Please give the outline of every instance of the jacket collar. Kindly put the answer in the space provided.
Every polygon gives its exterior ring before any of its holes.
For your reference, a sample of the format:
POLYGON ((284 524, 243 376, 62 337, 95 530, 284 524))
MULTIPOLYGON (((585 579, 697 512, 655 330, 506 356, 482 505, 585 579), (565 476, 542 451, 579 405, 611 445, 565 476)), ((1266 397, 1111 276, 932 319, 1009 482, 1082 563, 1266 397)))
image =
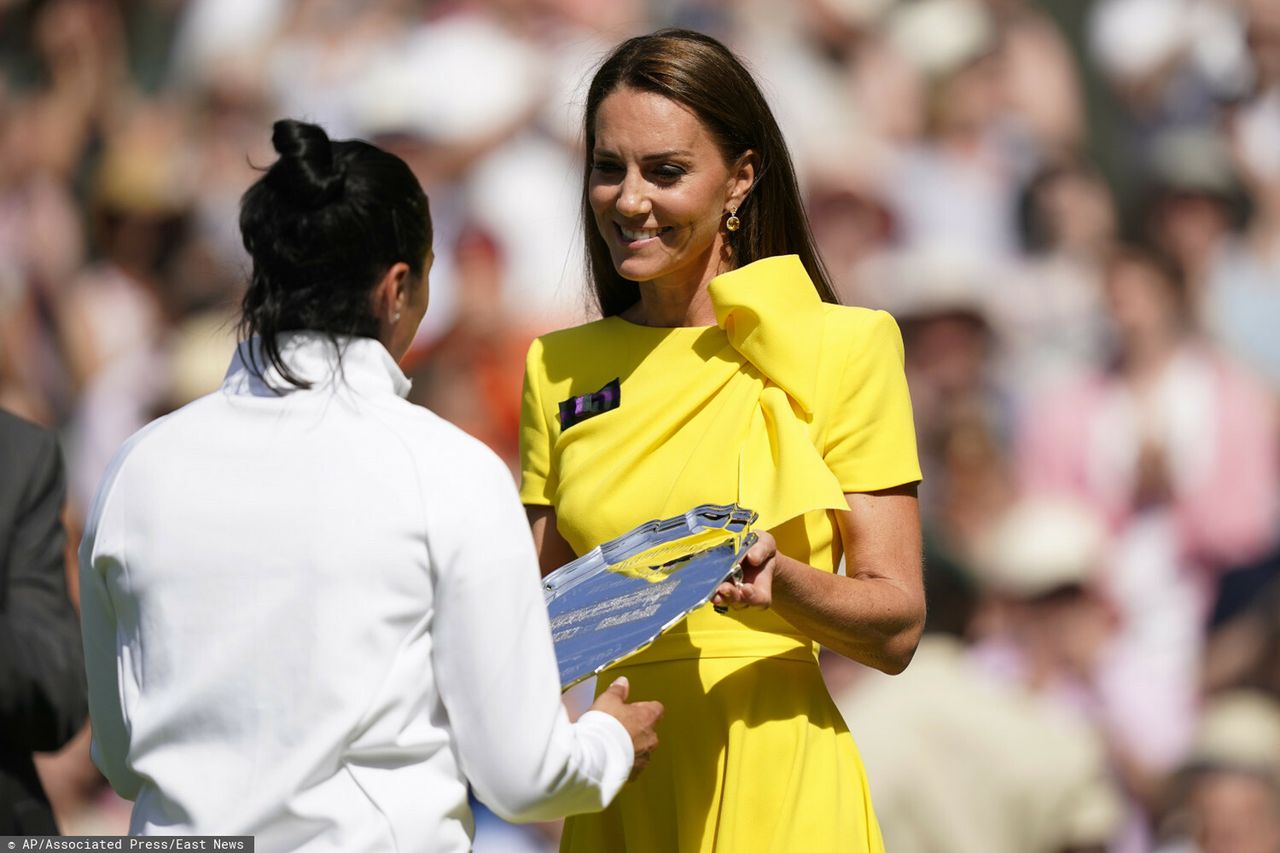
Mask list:
MULTIPOLYGON (((412 384, 380 341, 369 338, 338 336, 334 339, 323 333, 311 331, 281 333, 278 339, 282 360, 295 375, 312 383, 312 390, 334 389, 338 382, 359 394, 393 393, 406 398, 412 384)), ((255 336, 240 343, 225 376, 222 387, 226 392, 258 396, 277 396, 302 390, 288 383, 266 357, 259 338, 255 336)))

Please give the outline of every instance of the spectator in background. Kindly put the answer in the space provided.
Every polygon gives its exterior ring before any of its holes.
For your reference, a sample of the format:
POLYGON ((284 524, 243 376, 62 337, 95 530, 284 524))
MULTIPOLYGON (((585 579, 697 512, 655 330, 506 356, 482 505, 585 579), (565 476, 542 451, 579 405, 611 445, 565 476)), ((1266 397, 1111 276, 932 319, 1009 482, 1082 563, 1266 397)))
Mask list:
POLYGON ((997 370, 998 340, 989 318, 991 307, 1001 289, 990 268, 964 253, 936 248, 932 251, 900 252, 876 262, 876 287, 866 289, 867 305, 888 310, 900 322, 904 344, 906 370, 923 466, 929 473, 921 488, 921 503, 938 548, 964 559, 993 517, 1006 506, 1013 480, 1006 448, 1013 429, 1011 400, 997 370))
POLYGON ((1092 682, 1104 650, 1115 631, 1115 618, 1097 582, 1107 535, 1099 516, 1074 500, 1054 498, 1022 498, 998 515, 976 552, 973 571, 984 594, 973 631, 981 641, 978 655, 990 669, 1029 689, 1076 705, 1075 711, 1084 710, 1071 694, 1092 682))
POLYGON ((1161 822, 1162 843, 1157 846, 1157 853, 1272 853, 1280 849, 1280 705, 1275 696, 1249 691, 1234 691, 1211 697, 1191 753, 1175 779, 1169 805, 1161 822))
POLYGON ((1270 393, 1194 331, 1185 280, 1178 268, 1149 251, 1123 246, 1114 252, 1106 266, 1105 291, 1114 344, 1109 365, 1086 373, 1045 394, 1026 419, 1022 439, 1021 479, 1030 492, 1058 492, 1077 496, 1104 514, 1113 530, 1122 532, 1141 520, 1161 517, 1171 525, 1171 559, 1192 572, 1190 580, 1201 602, 1209 600, 1217 572, 1257 557, 1273 543, 1280 506, 1280 479, 1274 405, 1270 393))
POLYGON ((1212 260, 1205 287, 1204 300, 1206 326, 1216 340, 1264 376, 1275 390, 1280 390, 1280 337, 1274 333, 1280 326, 1280 6, 1265 0, 1248 0, 1244 5, 1249 14, 1247 41, 1256 75, 1252 93, 1227 114, 1228 141, 1236 171, 1252 208, 1246 232, 1222 245, 1212 260))
POLYGON ((995 13, 1001 34, 1001 81, 1005 106, 1004 131, 1012 136, 1014 149, 1023 171, 1055 162, 1078 152, 1086 141, 1086 124, 1080 71, 1064 34, 1044 11, 1046 4, 1024 0, 987 0, 995 13))
POLYGON ((59 342, 46 317, 58 309, 67 281, 79 271, 87 250, 76 197, 66 175, 60 174, 48 163, 32 125, 50 95, 19 93, 0 83, 0 404, 43 422, 56 422, 64 413, 72 393, 59 370, 59 342))
POLYGON ((57 750, 69 741, 84 723, 86 711, 85 678, 78 621, 67 592, 66 539, 62 520, 65 492, 60 451, 52 433, 0 410, 0 568, 0 835, 52 835, 58 832, 51 807, 39 782, 31 752, 57 750))
MULTIPOLYGON (((1105 266, 1105 293, 1115 343, 1111 362, 1049 391, 1030 408, 1021 441, 1020 478, 1028 493, 1070 496, 1102 515, 1111 533, 1102 581, 1120 616, 1105 708, 1116 743, 1126 743, 1134 779, 1157 779, 1176 768, 1193 736, 1204 626, 1222 571, 1261 555, 1273 542, 1280 503, 1274 401, 1267 391, 1194 332, 1185 284, 1177 268, 1147 250, 1121 246, 1105 266)), ((1151 804, 1142 784, 1134 784, 1141 800, 1151 804)))
MULTIPOLYGON (((974 626, 980 640, 974 652, 978 663, 987 672, 1042 699, 1097 732, 1105 746, 1107 764, 1124 794, 1125 813, 1118 851, 1145 850, 1147 816, 1157 797, 1165 768, 1152 761, 1151 754, 1171 741, 1177 746, 1194 721, 1193 673, 1135 657, 1122 642, 1127 627, 1106 586, 1105 561, 1110 536, 1098 514, 1077 500, 1052 496, 1021 499, 995 520, 973 564, 988 597, 974 626)), ((1153 608, 1161 608, 1165 601, 1153 601, 1153 608)))
POLYGON ((1016 220, 1017 166, 1000 123, 1004 108, 998 32, 988 9, 974 0, 923 0, 899 5, 887 23, 890 43, 923 72, 928 82, 925 135, 905 150, 891 172, 885 188, 898 224, 900 241, 909 248, 941 247, 989 261, 1006 262, 1016 250, 1016 220))
POLYGON ((68 285, 58 307, 58 329, 69 375, 78 393, 70 453, 75 466, 70 484, 73 501, 85 512, 107 462, 122 442, 153 418, 159 409, 167 386, 166 336, 184 310, 180 282, 173 277, 173 263, 186 239, 190 217, 186 166, 179 143, 182 138, 181 116, 157 104, 134 110, 127 125, 104 152, 94 176, 90 219, 99 257, 68 285))
MULTIPOLYGON (((862 751, 887 849, 896 853, 1060 853, 1104 850, 1121 818, 1120 796, 1109 773, 1103 742, 1089 721, 1065 715, 1049 697, 1035 695, 994 676, 971 658, 969 641, 983 594, 958 563, 928 558, 928 615, 924 636, 909 670, 892 682, 873 673, 851 674, 852 665, 824 655, 824 669, 832 685, 860 677, 853 689, 832 687, 840 711, 861 737, 862 751)), ((1065 624, 1055 619, 1043 629, 1046 640, 1065 624)), ((1036 578, 1036 582, 1055 586, 1059 580, 1036 578)))
POLYGON ((1116 165, 1110 177, 1119 183, 1119 194, 1127 199, 1151 177, 1148 170, 1160 138, 1168 131, 1213 127, 1222 103, 1242 95, 1251 73, 1246 55, 1241 18, 1233 4, 1219 0, 1101 0, 1088 5, 1086 35, 1088 57, 1103 76, 1108 89, 1117 100, 1105 120, 1115 125, 1105 141, 1116 150, 1107 152, 1116 165))
POLYGON ((864 168, 856 170, 832 168, 825 163, 809 188, 807 208, 814 230, 814 237, 830 268, 834 287, 843 304, 870 306, 875 302, 882 268, 887 265, 886 253, 891 245, 894 231, 893 217, 884 200, 878 183, 867 171, 875 162, 867 152, 867 157, 854 157, 849 160, 864 162, 864 168))
POLYGON ((518 470, 518 435, 523 355, 536 334, 519 315, 508 310, 501 296, 501 282, 506 269, 499 244, 487 233, 474 226, 463 230, 454 249, 456 285, 456 318, 443 335, 404 365, 416 383, 410 399, 424 405, 492 448, 514 470, 518 470))
POLYGON ((1045 388, 1091 365, 1106 344, 1101 276, 1108 251, 1116 236, 1118 221, 1110 191, 1097 170, 1079 158, 1065 157, 1042 166, 1023 189, 1018 210, 1024 255, 1015 274, 1004 276, 989 309, 1000 347, 996 369, 1022 404, 1045 388))
POLYGON ((1140 223, 1144 238, 1155 248, 1177 265, 1185 281, 1191 318, 1198 328, 1202 329, 1209 282, 1224 253, 1237 241, 1237 233, 1247 218, 1246 202, 1226 142, 1217 131, 1198 128, 1164 131, 1151 142, 1150 177, 1140 223))

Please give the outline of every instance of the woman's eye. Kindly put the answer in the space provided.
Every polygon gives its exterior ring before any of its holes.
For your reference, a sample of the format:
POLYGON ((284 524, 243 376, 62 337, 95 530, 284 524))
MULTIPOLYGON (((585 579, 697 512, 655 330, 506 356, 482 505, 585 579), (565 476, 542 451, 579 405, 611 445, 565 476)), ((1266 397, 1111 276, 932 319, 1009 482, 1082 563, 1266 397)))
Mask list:
POLYGON ((663 165, 654 170, 654 173, 659 180, 669 182, 677 180, 685 175, 685 170, 679 166, 669 165, 663 165))
POLYGON ((605 161, 596 161, 591 165, 594 171, 604 174, 615 174, 621 171, 621 167, 619 164, 605 161))

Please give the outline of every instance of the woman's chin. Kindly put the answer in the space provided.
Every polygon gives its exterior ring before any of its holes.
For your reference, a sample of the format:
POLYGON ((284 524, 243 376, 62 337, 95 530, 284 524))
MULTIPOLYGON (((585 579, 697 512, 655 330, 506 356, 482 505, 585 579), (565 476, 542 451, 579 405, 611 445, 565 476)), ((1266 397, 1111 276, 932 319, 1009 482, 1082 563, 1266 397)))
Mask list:
POLYGON ((615 270, 621 278, 634 282, 639 283, 653 280, 662 276, 665 270, 658 265, 630 258, 619 261, 615 260, 615 270))

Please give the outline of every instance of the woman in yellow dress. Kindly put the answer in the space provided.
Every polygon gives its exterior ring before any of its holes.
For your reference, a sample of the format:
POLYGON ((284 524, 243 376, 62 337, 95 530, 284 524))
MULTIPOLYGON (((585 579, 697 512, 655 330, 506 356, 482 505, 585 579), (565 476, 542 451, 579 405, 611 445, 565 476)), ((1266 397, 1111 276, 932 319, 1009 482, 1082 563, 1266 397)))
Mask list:
POLYGON ((522 490, 544 572, 647 520, 670 516, 702 503, 739 503, 758 512, 759 541, 747 553, 743 586, 722 585, 714 599, 728 614, 705 606, 642 652, 616 665, 602 683, 625 673, 635 698, 662 700, 667 710, 662 742, 645 775, 627 787, 606 812, 568 821, 561 849, 578 853, 726 853, 884 850, 857 750, 822 681, 815 657, 818 644, 888 673, 901 672, 915 650, 924 616, 916 485, 920 478, 898 326, 886 313, 838 306, 812 241, 784 141, 760 91, 740 62, 720 42, 690 31, 670 30, 625 41, 601 65, 587 92, 583 215, 590 270, 603 319, 536 339, 528 354, 522 412, 522 490))

